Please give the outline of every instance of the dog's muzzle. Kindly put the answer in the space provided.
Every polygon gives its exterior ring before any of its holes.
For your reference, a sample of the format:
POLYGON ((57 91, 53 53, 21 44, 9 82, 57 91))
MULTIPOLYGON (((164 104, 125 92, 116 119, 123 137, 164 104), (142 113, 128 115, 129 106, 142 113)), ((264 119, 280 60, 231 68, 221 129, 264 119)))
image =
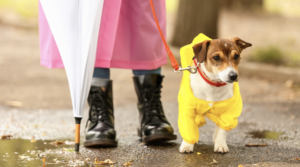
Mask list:
POLYGON ((238 79, 238 74, 235 72, 230 72, 228 76, 231 81, 236 81, 237 77, 238 79))

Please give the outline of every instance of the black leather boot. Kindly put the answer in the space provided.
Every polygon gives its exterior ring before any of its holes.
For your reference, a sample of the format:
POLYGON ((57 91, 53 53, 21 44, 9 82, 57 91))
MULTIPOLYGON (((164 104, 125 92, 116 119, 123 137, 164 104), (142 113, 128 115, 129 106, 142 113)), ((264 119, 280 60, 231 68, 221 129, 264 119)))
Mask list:
POLYGON ((89 114, 89 118, 87 124, 88 125, 86 134, 85 135, 85 139, 84 146, 88 147, 107 146, 107 147, 112 146, 116 146, 117 144, 116 137, 116 133, 114 129, 113 103, 112 86, 112 81, 108 81, 105 91, 100 87, 91 86, 88 98, 88 102, 90 106, 89 114))
POLYGON ((174 131, 164 114, 163 107, 160 98, 160 96, 162 85, 163 76, 156 74, 146 74, 142 85, 139 81, 139 77, 137 76, 133 77, 135 88, 138 98, 138 106, 140 117, 140 126, 138 129, 138 134, 146 144, 159 141, 175 140, 178 137, 174 133, 174 131))

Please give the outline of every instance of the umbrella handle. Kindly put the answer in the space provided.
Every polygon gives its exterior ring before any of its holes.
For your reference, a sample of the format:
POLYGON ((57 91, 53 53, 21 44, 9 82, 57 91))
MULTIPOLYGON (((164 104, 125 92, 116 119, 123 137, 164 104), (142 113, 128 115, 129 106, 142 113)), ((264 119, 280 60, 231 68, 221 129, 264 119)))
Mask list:
POLYGON ((79 152, 80 140, 80 126, 82 118, 79 118, 75 117, 75 151, 78 152, 79 152))

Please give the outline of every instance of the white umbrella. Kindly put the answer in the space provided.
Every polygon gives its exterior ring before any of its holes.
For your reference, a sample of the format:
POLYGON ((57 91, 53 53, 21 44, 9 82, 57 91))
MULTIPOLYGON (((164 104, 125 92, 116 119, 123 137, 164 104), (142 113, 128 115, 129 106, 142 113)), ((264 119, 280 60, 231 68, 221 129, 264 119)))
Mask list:
POLYGON ((51 30, 57 45, 65 67, 69 84, 73 108, 73 114, 76 120, 75 141, 75 151, 79 151, 80 131, 80 124, 90 87, 93 73, 96 55, 98 36, 104 0, 40 0, 51 30))

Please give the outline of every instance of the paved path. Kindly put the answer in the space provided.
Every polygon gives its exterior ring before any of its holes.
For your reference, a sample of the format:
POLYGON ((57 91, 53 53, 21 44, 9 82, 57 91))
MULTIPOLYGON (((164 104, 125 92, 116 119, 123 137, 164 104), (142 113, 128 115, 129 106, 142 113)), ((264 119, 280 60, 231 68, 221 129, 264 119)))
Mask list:
MULTIPOLYGON (((117 148, 107 148, 97 149, 81 148, 81 157, 99 158, 97 160, 111 159, 121 165, 128 161, 133 159, 133 166, 191 166, 208 165, 215 159, 218 163, 211 166, 236 166, 240 164, 255 164, 261 162, 260 165, 285 166, 300 166, 300 162, 294 158, 300 157, 300 105, 299 90, 288 88, 282 83, 271 82, 253 77, 242 76, 239 82, 244 103, 243 115, 239 118, 239 126, 228 134, 229 153, 224 155, 213 153, 212 137, 214 126, 209 120, 208 124, 200 128, 200 140, 196 145, 194 154, 179 154, 178 148, 182 139, 178 133, 177 120, 177 95, 182 74, 174 74, 171 68, 167 66, 162 68, 165 76, 162 99, 167 117, 170 121, 178 136, 178 140, 160 145, 144 146, 139 140, 136 133, 136 128, 138 124, 138 112, 136 106, 136 98, 133 87, 131 70, 112 69, 112 78, 114 82, 114 95, 116 127, 119 144, 117 148), (257 139, 248 134, 256 131, 270 131, 258 135, 258 137, 273 138, 279 139, 257 139), (267 143, 268 147, 258 147, 250 148, 243 145, 250 144, 267 143), (198 151, 202 154, 197 155, 198 151)), ((3 70, 0 70, 0 116, 0 135, 9 134, 16 138, 31 139, 55 140, 72 140, 74 135, 74 120, 72 116, 69 92, 64 69, 49 70, 39 66, 38 37, 35 31, 24 31, 0 26, 0 64, 3 70), (23 107, 12 107, 8 101, 18 101, 22 103, 23 107)), ((87 114, 87 110, 81 127, 83 132, 87 114)))

